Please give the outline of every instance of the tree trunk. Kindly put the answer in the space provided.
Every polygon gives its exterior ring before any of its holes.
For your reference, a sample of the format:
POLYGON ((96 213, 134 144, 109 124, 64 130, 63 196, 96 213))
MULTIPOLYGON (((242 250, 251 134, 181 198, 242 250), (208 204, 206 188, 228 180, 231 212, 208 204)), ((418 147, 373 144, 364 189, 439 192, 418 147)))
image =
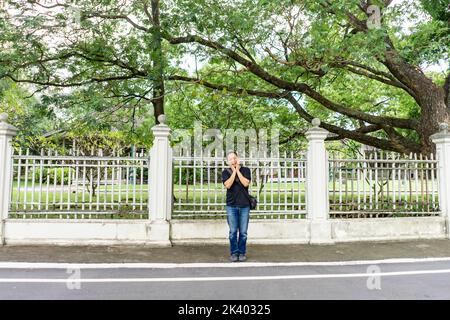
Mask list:
POLYGON ((446 105, 446 94, 443 87, 437 85, 419 69, 405 61, 395 50, 388 50, 384 56, 386 60, 382 61, 395 77, 413 91, 413 97, 421 108, 421 114, 420 123, 417 131, 420 136, 421 152, 425 156, 435 152, 435 146, 430 140, 430 136, 439 131, 439 124, 443 122, 450 123, 450 113, 446 105))
POLYGON ((422 148, 421 153, 425 155, 429 155, 435 152, 435 145, 431 142, 430 137, 433 134, 439 131, 439 124, 445 122, 450 123, 450 115, 446 107, 444 89, 434 84, 430 86, 424 86, 421 93, 418 96, 418 102, 421 108, 421 121, 418 130, 417 130, 420 136, 422 148))
POLYGON ((152 51, 151 55, 153 68, 152 73, 154 75, 153 80, 153 97, 152 102, 154 109, 154 115, 156 124, 160 124, 158 120, 159 115, 164 114, 164 97, 165 91, 163 75, 164 69, 161 32, 160 21, 159 0, 152 0, 151 2, 153 23, 152 38, 152 51))

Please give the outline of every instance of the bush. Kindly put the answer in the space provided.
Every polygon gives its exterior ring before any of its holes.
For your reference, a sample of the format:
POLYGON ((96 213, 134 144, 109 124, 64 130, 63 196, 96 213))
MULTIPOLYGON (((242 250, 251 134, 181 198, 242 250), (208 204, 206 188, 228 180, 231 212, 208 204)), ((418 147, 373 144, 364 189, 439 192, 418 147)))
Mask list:
MULTIPOLYGON (((193 172, 191 168, 182 168, 181 171, 181 184, 193 184, 193 172)), ((173 171, 173 178, 174 184, 178 184, 179 183, 180 175, 180 170, 181 169, 177 168, 173 171)))
MULTIPOLYGON (((148 168, 149 167, 145 166, 142 171, 142 176, 143 182, 144 184, 148 183, 148 176, 149 178, 148 168)), ((141 178, 141 167, 137 167, 139 168, 136 168, 136 183, 139 184, 140 184, 141 178)), ((133 169, 130 169, 130 179, 132 179, 132 175, 134 171, 133 169)))
MULTIPOLYGON (((55 182, 55 175, 56 177, 56 184, 60 185, 63 180, 64 185, 68 185, 69 181, 70 168, 43 168, 42 171, 42 182, 47 184, 48 180, 50 184, 54 184, 55 182)), ((41 177, 41 170, 42 169, 38 168, 34 171, 34 178, 35 182, 39 182, 41 177)))

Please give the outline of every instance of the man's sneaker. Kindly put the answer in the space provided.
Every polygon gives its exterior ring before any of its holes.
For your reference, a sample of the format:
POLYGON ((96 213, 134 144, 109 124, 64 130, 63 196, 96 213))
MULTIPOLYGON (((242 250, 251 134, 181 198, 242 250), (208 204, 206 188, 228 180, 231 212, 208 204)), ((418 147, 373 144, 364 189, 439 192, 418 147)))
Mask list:
POLYGON ((237 254, 232 254, 229 259, 230 259, 231 262, 235 262, 239 261, 239 258, 237 254))
POLYGON ((244 262, 248 259, 247 258, 245 254, 239 254, 239 257, 238 258, 240 262, 244 262))

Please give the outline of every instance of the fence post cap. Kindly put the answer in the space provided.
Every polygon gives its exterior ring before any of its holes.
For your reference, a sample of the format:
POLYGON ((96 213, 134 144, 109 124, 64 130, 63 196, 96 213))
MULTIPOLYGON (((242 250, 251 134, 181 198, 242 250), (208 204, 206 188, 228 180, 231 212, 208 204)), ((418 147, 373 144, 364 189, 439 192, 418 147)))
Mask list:
POLYGON ((162 115, 159 115, 157 119, 158 119, 159 123, 162 125, 166 125, 166 118, 165 114, 160 114, 162 115))
POLYGON ((321 123, 320 119, 318 118, 314 118, 313 120, 312 118, 311 124, 315 127, 319 127, 321 123))
POLYGON ((315 118, 311 120, 311 124, 314 126, 305 132, 305 137, 309 140, 322 140, 326 139, 326 138, 329 133, 326 129, 319 127, 321 123, 320 119, 319 118, 315 118))
POLYGON ((7 123, 8 115, 5 113, 0 113, 0 134, 10 136, 15 136, 18 130, 17 128, 7 123))
POLYGON ((5 113, 0 113, 0 122, 5 122, 5 124, 8 118, 8 115, 5 113))
POLYGON ((167 126, 166 121, 166 116, 163 114, 162 114, 158 116, 158 118, 159 124, 152 127, 153 134, 156 136, 163 137, 169 137, 171 129, 167 126))
POLYGON ((440 123, 439 125, 439 129, 441 133, 448 133, 449 128, 449 124, 444 122, 445 123, 440 123))
POLYGON ((430 136, 430 140, 435 143, 448 143, 450 138, 449 125, 450 124, 446 123, 442 122, 444 123, 439 123, 439 131, 436 133, 430 136))

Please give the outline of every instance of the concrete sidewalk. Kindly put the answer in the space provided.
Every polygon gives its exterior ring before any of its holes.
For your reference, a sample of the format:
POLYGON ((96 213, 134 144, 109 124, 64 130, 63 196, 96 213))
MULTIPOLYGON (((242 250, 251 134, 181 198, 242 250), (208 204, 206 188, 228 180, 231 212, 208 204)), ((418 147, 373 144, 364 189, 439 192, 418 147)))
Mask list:
MULTIPOLYGON (((65 263, 207 263, 228 262, 228 246, 223 245, 191 246, 178 245, 168 248, 151 248, 143 246, 0 246, 0 262, 50 262, 65 263)), ((318 245, 247 245, 248 262, 306 262, 372 260, 400 258, 419 258, 450 257, 450 240, 418 240, 416 241, 372 242, 344 243, 324 246, 318 245)))

